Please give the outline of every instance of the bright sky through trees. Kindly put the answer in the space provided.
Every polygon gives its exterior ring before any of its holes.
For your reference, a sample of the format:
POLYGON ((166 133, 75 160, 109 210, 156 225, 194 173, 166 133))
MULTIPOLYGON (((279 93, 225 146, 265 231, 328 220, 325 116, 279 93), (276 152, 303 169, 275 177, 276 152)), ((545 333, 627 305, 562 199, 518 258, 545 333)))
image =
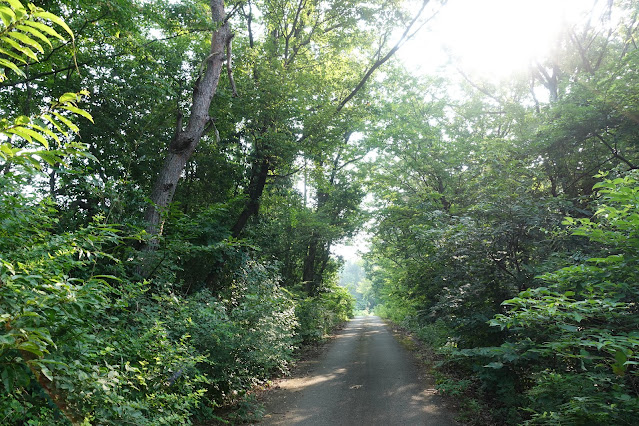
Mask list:
POLYGON ((442 8, 433 21, 410 43, 400 53, 400 58, 412 68, 419 68, 424 72, 429 73, 450 62, 464 72, 500 78, 520 70, 525 70, 532 59, 546 55, 553 48, 553 41, 564 28, 583 20, 586 13, 593 8, 594 0, 449 0, 442 8))

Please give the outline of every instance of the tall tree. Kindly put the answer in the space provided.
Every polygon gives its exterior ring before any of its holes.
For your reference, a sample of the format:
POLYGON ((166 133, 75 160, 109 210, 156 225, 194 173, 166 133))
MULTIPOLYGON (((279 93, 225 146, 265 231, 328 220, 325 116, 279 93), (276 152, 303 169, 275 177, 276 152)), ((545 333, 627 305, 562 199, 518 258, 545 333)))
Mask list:
MULTIPOLYGON (((289 168, 300 152, 317 143, 327 150, 342 142, 327 138, 325 132, 337 125, 344 110, 364 88, 376 71, 391 59, 403 44, 414 36, 428 18, 426 7, 430 0, 422 0, 416 12, 411 13, 401 9, 401 2, 376 2, 363 4, 357 1, 301 1, 297 3, 265 3, 263 17, 266 34, 260 45, 267 56, 260 59, 261 63, 253 64, 252 81, 263 97, 267 92, 273 97, 272 86, 266 86, 275 75, 286 84, 281 86, 294 91, 294 96, 286 95, 300 108, 298 115, 283 121, 274 119, 273 115, 263 116, 259 122, 252 117, 250 168, 249 180, 245 187, 246 203, 232 227, 232 235, 236 237, 241 235, 249 219, 259 213, 259 201, 269 177, 280 167, 289 168), (400 37, 391 43, 391 36, 400 27, 400 37), (288 121, 292 126, 280 127, 288 121)), ((253 50, 258 46, 250 26, 254 19, 250 1, 245 15, 249 30, 249 45, 253 50)))
POLYGON ((168 146, 166 158, 152 189, 151 198, 151 203, 146 211, 147 231, 152 237, 151 248, 157 244, 157 235, 162 233, 162 217, 173 198, 178 182, 184 171, 185 166, 195 151, 203 135, 214 127, 213 121, 209 114, 209 108, 218 85, 222 68, 225 62, 230 62, 232 32, 231 34, 229 19, 226 14, 223 0, 210 0, 210 7, 212 24, 215 29, 211 37, 211 45, 209 55, 202 61, 202 69, 194 84, 190 113, 184 128, 182 117, 178 117, 174 135, 168 146))

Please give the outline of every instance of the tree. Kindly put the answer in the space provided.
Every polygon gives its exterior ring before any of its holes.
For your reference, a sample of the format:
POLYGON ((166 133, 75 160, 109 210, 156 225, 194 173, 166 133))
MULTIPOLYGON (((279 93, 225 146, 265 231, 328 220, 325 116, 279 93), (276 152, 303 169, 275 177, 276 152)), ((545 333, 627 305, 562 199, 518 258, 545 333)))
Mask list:
POLYGON ((348 173, 345 168, 363 157, 356 154, 349 159, 341 156, 348 153, 338 151, 330 163, 326 167, 321 159, 316 165, 316 169, 313 174, 316 188, 316 206, 313 215, 313 226, 306 242, 306 247, 302 273, 302 280, 309 295, 317 294, 321 289, 321 284, 330 259, 330 251, 332 244, 344 238, 353 236, 354 231, 360 227, 364 222, 360 207, 364 194, 360 184, 352 173, 348 173))
MULTIPOLYGON (((339 127, 340 116, 349 103, 361 92, 376 70, 390 60, 396 52, 423 24, 423 14, 429 1, 425 0, 412 16, 400 10, 398 4, 376 3, 361 5, 358 1, 340 2, 301 2, 297 5, 266 3, 264 16, 267 35, 260 45, 267 56, 258 64, 254 64, 250 78, 260 94, 257 98, 272 101, 279 98, 269 91, 276 87, 286 87, 294 93, 297 116, 286 118, 274 116, 274 109, 264 108, 264 116, 247 118, 248 139, 252 147, 249 181, 245 187, 246 203, 232 228, 232 235, 239 238, 250 218, 259 212, 259 200, 263 193, 269 175, 275 174, 278 168, 289 169, 299 152, 316 143, 327 151, 340 144, 341 134, 336 138, 325 133, 326 129, 339 127), (363 65, 360 58, 352 59, 360 50, 368 53, 371 49, 367 44, 379 31, 381 27, 384 31, 371 54, 372 59, 363 58, 370 63, 363 65), (404 27, 401 37, 393 44, 387 42, 396 24, 390 17, 396 18, 404 27), (286 84, 271 85, 275 77, 286 84), (297 124, 291 127, 277 128, 285 123, 297 124), (319 55, 314 52, 314 45, 318 47, 319 55)), ((258 46, 251 29, 253 14, 250 1, 244 13, 248 26, 250 48, 254 50, 258 46)), ((284 112, 280 108, 276 114, 284 112)))
POLYGON ((202 136, 213 127, 213 121, 209 114, 209 107, 217 89, 222 68, 225 62, 231 62, 231 50, 230 45, 232 37, 229 20, 224 9, 224 0, 211 0, 210 5, 212 23, 215 28, 211 38, 211 46, 209 54, 204 60, 202 64, 203 69, 194 84, 192 102, 188 119, 184 129, 181 116, 177 121, 175 133, 168 147, 168 152, 163 166, 153 186, 151 197, 151 204, 145 213, 145 218, 148 223, 147 231, 152 237, 152 241, 149 247, 154 248, 157 244, 157 236, 162 233, 162 215, 172 200, 179 180, 188 161, 196 150, 202 136))

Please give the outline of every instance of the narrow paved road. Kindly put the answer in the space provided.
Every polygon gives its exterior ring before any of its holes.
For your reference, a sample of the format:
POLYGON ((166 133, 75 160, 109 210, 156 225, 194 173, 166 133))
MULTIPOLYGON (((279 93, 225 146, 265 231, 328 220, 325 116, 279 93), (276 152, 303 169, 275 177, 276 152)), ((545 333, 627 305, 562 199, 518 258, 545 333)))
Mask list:
POLYGON ((421 425, 444 426, 454 425, 453 416, 443 405, 441 398, 433 393, 432 383, 420 377, 412 357, 397 341, 378 317, 356 317, 341 331, 309 372, 302 377, 285 380, 280 384, 280 389, 274 391, 266 406, 267 414, 261 425, 386 425, 421 425))

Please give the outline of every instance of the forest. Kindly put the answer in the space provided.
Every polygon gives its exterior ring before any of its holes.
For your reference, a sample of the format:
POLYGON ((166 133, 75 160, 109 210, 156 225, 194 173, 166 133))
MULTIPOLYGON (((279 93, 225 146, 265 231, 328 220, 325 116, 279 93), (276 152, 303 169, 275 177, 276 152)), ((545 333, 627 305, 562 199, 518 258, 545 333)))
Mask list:
POLYGON ((434 369, 440 393, 459 399, 465 424, 636 425, 639 398, 639 0, 591 0, 581 19, 564 26, 549 49, 521 70, 499 79, 473 74, 453 59, 441 72, 417 73, 399 57, 417 37, 436 38, 427 28, 455 0, 0 0, 0 425, 136 425, 241 423, 247 421, 252 391, 289 370, 300 347, 317 342, 355 314, 374 313, 413 332, 438 355, 434 369), (348 264, 333 249, 364 234, 369 241, 361 262, 348 264), (241 409, 220 412, 233 403, 241 409))

